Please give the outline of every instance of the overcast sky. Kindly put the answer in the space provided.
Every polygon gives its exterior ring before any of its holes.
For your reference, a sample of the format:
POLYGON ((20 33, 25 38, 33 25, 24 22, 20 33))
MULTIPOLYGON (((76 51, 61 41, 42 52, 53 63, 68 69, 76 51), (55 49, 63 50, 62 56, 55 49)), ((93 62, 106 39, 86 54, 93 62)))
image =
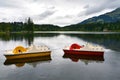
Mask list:
POLYGON ((7 22, 22 21, 24 22, 26 18, 31 17, 33 19, 34 23, 39 24, 53 24, 57 25, 62 26, 73 24, 79 23, 80 22, 88 18, 109 12, 119 7, 120 7, 120 0, 0 0, 0 22, 7 22))

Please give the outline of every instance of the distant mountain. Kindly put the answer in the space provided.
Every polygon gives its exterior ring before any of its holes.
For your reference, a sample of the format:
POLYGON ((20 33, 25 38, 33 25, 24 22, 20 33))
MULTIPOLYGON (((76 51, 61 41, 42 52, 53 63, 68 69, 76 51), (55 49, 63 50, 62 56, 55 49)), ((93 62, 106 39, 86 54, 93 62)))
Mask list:
POLYGON ((80 23, 82 24, 95 23, 104 23, 115 22, 120 21, 120 8, 118 8, 114 10, 113 11, 99 16, 90 18, 86 20, 85 20, 82 22, 80 23))

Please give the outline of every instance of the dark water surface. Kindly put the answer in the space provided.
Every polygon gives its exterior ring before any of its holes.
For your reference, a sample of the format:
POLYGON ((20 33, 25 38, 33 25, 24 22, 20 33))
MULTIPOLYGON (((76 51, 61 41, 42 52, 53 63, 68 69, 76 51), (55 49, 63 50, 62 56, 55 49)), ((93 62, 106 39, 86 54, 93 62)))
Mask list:
POLYGON ((86 34, 83 33, 79 34, 74 34, 68 33, 70 34, 60 33, 39 33, 34 34, 24 34, 22 35, 18 34, 14 34, 0 35, 0 80, 120 80, 120 35, 119 33, 111 34, 86 34), (40 45, 40 44, 44 44, 51 48, 52 51, 51 56, 48 60, 39 60, 35 62, 29 62, 17 63, 5 64, 6 60, 4 56, 3 55, 5 50, 9 50, 14 48, 19 45, 21 45, 25 47, 27 47, 31 44, 40 45), (63 47, 73 43, 86 44, 86 42, 97 45, 100 45, 104 47, 105 49, 104 57, 99 59, 99 58, 80 58, 65 57, 64 53, 62 50, 63 47))

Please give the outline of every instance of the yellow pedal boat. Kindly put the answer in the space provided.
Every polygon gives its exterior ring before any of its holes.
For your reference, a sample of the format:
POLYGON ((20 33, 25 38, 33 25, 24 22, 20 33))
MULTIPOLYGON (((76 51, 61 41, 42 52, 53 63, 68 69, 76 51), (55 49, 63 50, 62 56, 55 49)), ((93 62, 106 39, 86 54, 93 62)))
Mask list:
POLYGON ((50 56, 51 52, 49 48, 46 46, 39 46, 31 45, 30 47, 26 48, 25 48, 22 46, 17 46, 14 50, 10 50, 6 51, 7 52, 3 55, 7 58, 5 59, 15 59, 28 58, 39 57, 50 56))

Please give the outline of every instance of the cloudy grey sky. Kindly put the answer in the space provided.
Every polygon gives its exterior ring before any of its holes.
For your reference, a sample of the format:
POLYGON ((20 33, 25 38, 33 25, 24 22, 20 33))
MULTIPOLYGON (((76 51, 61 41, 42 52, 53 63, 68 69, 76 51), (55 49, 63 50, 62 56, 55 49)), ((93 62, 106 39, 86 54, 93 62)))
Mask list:
POLYGON ((75 24, 84 20, 91 17, 100 15, 101 14, 105 14, 103 13, 109 12, 119 7, 120 7, 120 0, 0 0, 0 22, 8 22, 19 21, 23 21, 23 22, 27 19, 25 18, 31 17, 33 19, 34 23, 39 24, 53 24, 57 25, 62 26, 73 24, 75 24))

